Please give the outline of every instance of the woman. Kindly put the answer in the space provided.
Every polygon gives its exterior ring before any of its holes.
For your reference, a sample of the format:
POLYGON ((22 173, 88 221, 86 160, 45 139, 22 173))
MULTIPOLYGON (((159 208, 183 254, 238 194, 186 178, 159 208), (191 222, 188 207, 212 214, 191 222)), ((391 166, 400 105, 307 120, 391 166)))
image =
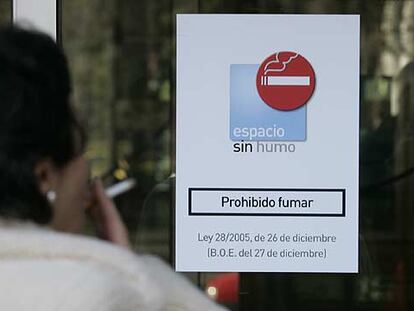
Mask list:
POLYGON ((70 105, 71 85, 65 57, 57 45, 45 35, 16 28, 8 28, 0 31, 0 254, 0 310, 62 310, 129 310, 222 310, 184 280, 174 273, 158 259, 148 256, 136 256, 128 250, 127 232, 113 203, 105 194, 101 183, 97 181, 89 192, 87 164, 82 154, 85 141, 83 131, 70 105), (91 205, 95 221, 100 233, 109 243, 75 234, 82 231, 86 205, 91 205))

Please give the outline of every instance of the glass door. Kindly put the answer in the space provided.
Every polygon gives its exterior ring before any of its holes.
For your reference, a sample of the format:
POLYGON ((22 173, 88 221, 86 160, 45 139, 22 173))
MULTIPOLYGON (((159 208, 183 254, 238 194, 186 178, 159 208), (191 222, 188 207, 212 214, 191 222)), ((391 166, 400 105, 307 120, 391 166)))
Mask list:
POLYGON ((414 113, 414 1, 390 0, 359 1, 353 0, 232 0, 227 1, 163 0, 159 1, 109 0, 61 0, 62 43, 69 57, 75 87, 74 100, 82 112, 87 123, 90 139, 88 155, 93 165, 93 174, 105 176, 108 183, 131 177, 137 180, 138 187, 116 200, 121 212, 128 225, 136 251, 148 251, 159 255, 173 263, 174 220, 173 187, 174 183, 175 31, 175 13, 292 14, 361 14, 361 40, 360 207, 360 273, 353 275, 329 274, 231 273, 195 273, 187 275, 210 297, 234 310, 409 310, 413 308, 414 250, 414 113))

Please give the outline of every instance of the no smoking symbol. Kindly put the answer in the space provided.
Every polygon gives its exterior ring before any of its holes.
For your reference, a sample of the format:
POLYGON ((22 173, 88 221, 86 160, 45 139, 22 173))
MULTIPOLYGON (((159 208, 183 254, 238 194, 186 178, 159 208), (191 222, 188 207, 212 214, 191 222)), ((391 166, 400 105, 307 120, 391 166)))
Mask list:
POLYGON ((306 104, 313 94, 315 86, 315 74, 311 65, 304 57, 297 53, 289 51, 282 51, 274 54, 265 59, 260 66, 257 73, 256 82, 257 89, 260 96, 265 103, 271 107, 278 110, 287 111, 294 110, 301 107, 306 104))

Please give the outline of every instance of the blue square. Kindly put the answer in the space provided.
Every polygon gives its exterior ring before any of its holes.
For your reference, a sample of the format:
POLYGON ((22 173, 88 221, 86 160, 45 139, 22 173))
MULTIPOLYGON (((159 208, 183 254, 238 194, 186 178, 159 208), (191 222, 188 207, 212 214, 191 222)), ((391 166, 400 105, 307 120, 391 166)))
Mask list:
POLYGON ((306 141, 306 105, 293 111, 279 111, 268 106, 260 97, 257 91, 256 84, 256 76, 259 66, 258 64, 232 64, 230 67, 230 140, 235 141, 306 141))

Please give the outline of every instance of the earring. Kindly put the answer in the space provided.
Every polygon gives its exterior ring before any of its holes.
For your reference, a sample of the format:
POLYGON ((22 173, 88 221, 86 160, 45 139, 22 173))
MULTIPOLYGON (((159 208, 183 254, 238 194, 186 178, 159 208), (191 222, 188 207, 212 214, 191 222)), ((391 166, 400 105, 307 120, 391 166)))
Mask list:
POLYGON ((52 190, 48 190, 50 191, 47 191, 46 195, 47 199, 49 202, 49 203, 53 203, 56 199, 56 192, 52 190))

